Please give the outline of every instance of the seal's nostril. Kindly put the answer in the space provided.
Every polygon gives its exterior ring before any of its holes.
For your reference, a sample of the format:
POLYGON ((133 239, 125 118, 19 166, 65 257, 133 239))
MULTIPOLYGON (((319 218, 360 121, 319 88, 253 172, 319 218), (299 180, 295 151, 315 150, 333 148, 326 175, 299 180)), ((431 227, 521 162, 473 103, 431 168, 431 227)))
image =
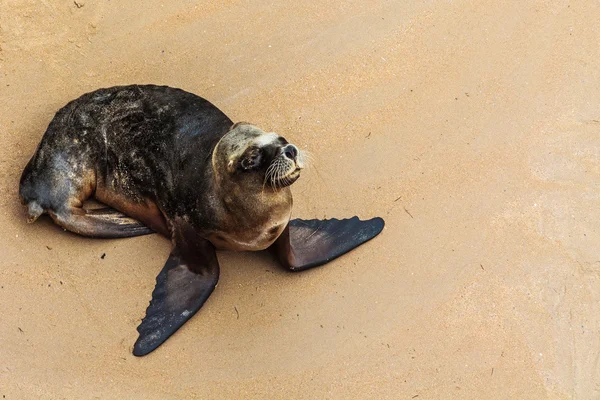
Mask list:
POLYGON ((283 152, 286 157, 293 160, 295 159, 298 153, 298 152, 297 148, 293 145, 288 145, 284 147, 283 152))

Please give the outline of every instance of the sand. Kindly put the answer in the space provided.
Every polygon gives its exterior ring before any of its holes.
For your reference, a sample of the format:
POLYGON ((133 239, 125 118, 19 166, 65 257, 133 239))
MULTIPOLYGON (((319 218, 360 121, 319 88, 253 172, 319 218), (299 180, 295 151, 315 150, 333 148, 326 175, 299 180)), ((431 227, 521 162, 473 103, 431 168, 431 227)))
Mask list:
POLYGON ((0 251, 2 262, 0 270, 0 396, 7 399, 177 399, 182 398, 355 399, 600 399, 600 5, 594 1, 349 1, 227 1, 223 2, 0 0, 0 251), (219 253, 222 274, 218 288, 198 314, 155 353, 139 359, 130 354, 157 275, 169 252, 169 242, 158 235, 120 240, 92 240, 64 232, 46 217, 28 226, 17 196, 19 176, 58 107, 95 88, 132 83, 154 83, 180 87, 209 99, 236 121, 245 120, 279 133, 314 155, 313 167, 294 185, 295 217, 384 217, 387 225, 380 237, 324 267, 298 274, 283 272, 269 256, 251 253, 219 253))

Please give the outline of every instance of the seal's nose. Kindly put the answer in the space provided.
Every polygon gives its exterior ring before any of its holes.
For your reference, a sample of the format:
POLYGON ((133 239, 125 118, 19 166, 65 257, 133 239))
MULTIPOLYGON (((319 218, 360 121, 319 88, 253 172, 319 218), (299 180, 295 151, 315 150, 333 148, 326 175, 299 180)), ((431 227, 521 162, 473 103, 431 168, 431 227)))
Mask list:
POLYGON ((296 160, 294 159, 296 158, 298 153, 298 150, 295 145, 289 144, 283 148, 283 154, 288 158, 292 160, 296 160))

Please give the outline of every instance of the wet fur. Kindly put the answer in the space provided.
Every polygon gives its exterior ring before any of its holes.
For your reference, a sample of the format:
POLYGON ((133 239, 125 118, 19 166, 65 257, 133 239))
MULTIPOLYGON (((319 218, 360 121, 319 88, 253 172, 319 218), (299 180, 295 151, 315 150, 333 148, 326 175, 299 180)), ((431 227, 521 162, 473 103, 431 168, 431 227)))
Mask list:
POLYGON ((51 122, 35 154, 23 172, 20 188, 21 201, 27 206, 29 220, 33 221, 43 212, 49 213, 57 222, 68 229, 75 230, 72 226, 65 226, 70 215, 79 213, 85 199, 92 197, 142 222, 165 236, 170 236, 169 221, 178 218, 188 221, 203 237, 210 238, 218 248, 242 249, 238 242, 251 243, 261 229, 272 233, 268 240, 262 240, 257 246, 262 249, 276 239, 290 216, 292 199, 289 189, 263 191, 263 178, 230 180, 227 164, 241 155, 250 140, 266 134, 250 124, 236 124, 209 102, 193 94, 174 88, 149 85, 142 86, 134 85, 99 90, 84 95, 63 107, 51 122), (219 151, 213 152, 218 143, 219 151), (229 132, 227 140, 221 140, 229 132))

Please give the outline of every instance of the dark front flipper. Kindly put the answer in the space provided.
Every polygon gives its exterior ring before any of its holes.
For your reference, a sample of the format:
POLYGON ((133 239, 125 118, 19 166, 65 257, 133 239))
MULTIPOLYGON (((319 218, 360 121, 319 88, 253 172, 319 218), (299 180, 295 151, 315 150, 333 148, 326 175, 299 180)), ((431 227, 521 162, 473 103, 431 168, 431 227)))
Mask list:
POLYGON ((143 356, 153 351, 165 341, 199 310, 215 288, 219 275, 219 267, 214 247, 210 242, 197 236, 191 229, 182 229, 175 226, 174 248, 163 269, 157 277, 157 283, 152 295, 152 299, 142 322, 138 327, 139 337, 134 346, 133 355, 138 356, 143 356))
POLYGON ((324 220, 303 220, 299 219, 291 220, 288 225, 272 247, 281 263, 292 271, 299 271, 322 265, 346 253, 371 239, 380 233, 385 225, 382 218, 375 218, 365 221, 360 221, 357 216, 352 218, 340 220, 336 219, 324 220))
POLYGON ((48 211, 57 224, 72 232, 91 237, 104 238, 123 238, 144 235, 154 233, 154 231, 135 219, 129 217, 114 209, 108 207, 99 209, 87 210, 77 207, 73 207, 56 212, 48 211))

